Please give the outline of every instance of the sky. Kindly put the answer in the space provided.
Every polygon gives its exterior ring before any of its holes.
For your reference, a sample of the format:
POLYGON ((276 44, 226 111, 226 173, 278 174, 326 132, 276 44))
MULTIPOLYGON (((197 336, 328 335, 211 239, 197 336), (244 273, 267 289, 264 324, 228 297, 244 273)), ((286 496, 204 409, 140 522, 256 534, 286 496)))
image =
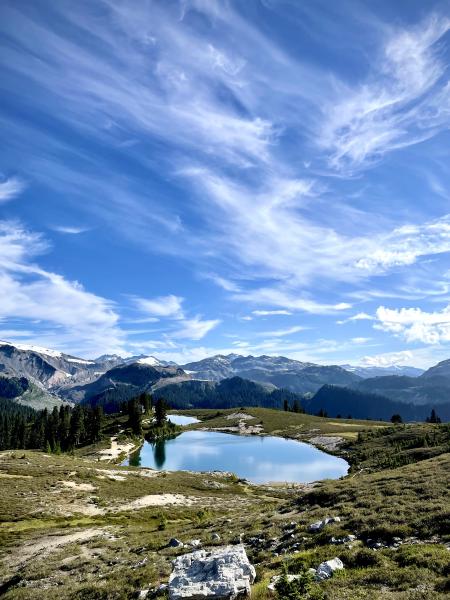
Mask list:
POLYGON ((412 365, 426 368, 450 355, 450 2, 411 0, 342 1, 252 0, 1 0, 0 9, 0 339, 43 346, 90 358, 106 353, 147 354, 182 363, 218 353, 282 355, 323 364, 412 365))

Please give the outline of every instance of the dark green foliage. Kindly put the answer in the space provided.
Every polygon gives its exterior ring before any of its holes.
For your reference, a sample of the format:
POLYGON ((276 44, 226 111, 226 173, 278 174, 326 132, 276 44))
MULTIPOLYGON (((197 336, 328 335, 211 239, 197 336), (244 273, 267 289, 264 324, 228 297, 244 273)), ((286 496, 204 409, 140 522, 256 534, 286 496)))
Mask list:
POLYGON ((401 425, 359 432, 357 441, 349 445, 351 449, 351 460, 358 468, 362 466, 379 469, 392 468, 421 461, 450 451, 450 424, 433 424, 428 424, 401 425))
POLYGON ((21 395, 28 389, 29 385, 28 380, 24 377, 20 378, 14 377, 9 378, 0 376, 0 398, 10 399, 15 398, 21 395))
POLYGON ((402 418, 400 414, 396 414, 392 415, 391 419, 390 419, 392 423, 396 424, 400 424, 403 422, 402 418))
POLYGON ((439 416, 438 417, 434 408, 433 408, 429 417, 427 417, 426 422, 429 423, 441 423, 441 420, 439 416))
POLYGON ((168 406, 166 402, 163 398, 158 398, 155 405, 155 415, 156 425, 159 427, 163 425, 165 423, 167 414, 167 410, 168 406))
POLYGON ((297 574, 296 578, 290 581, 286 569, 275 584, 275 589, 279 600, 319 600, 324 597, 320 589, 314 587, 314 576, 305 568, 302 568, 297 574))
POLYGON ((145 392, 139 396, 139 401, 142 407, 144 414, 148 414, 151 410, 152 408, 152 398, 150 394, 145 392))
POLYGON ((300 402, 302 398, 299 394, 281 389, 270 391, 262 385, 239 377, 232 377, 219 382, 201 381, 196 380, 175 384, 170 384, 155 392, 155 397, 164 397, 172 407, 177 409, 196 408, 219 408, 254 407, 260 406, 280 409, 286 406, 293 405, 297 401, 300 413, 300 402))
POLYGON ((127 411, 129 419, 128 424, 131 429, 133 434, 137 436, 142 436, 142 407, 139 398, 135 398, 128 401, 127 406, 127 411))
MULTIPOLYGON (((390 420, 392 415, 401 415, 404 421, 424 421, 432 409, 431 405, 417 405, 396 401, 385 396, 360 389, 359 390, 333 385, 323 385, 312 398, 304 398, 303 405, 310 414, 316 414, 321 409, 334 418, 338 414, 351 414, 354 418, 361 419, 390 420)), ((444 420, 450 419, 450 404, 438 406, 444 420)))
POLYGON ((25 443, 27 423, 34 419, 36 412, 30 407, 20 405, 12 400, 4 398, 0 398, 0 450, 11 448, 23 448, 25 443))
POLYGON ((59 409, 55 406, 50 414, 47 409, 37 412, 32 409, 18 405, 13 402, 0 399, 0 450, 11 449, 42 449, 48 452, 56 452, 67 451, 78 446, 98 442, 101 436, 103 413, 101 407, 87 407, 78 404, 72 409, 68 406, 62 405, 59 409))

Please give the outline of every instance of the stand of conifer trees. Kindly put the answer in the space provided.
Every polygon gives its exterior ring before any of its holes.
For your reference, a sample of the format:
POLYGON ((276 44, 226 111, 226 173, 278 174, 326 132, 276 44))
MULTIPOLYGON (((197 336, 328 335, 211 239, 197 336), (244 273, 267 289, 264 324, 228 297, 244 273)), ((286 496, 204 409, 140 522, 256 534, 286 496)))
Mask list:
POLYGON ((103 410, 100 406, 92 407, 77 404, 74 408, 65 405, 54 407, 51 413, 46 409, 37 413, 33 411, 22 412, 18 411, 3 415, 0 419, 0 450, 11 449, 42 449, 49 452, 67 451, 79 446, 97 442, 100 438, 103 416, 103 410))

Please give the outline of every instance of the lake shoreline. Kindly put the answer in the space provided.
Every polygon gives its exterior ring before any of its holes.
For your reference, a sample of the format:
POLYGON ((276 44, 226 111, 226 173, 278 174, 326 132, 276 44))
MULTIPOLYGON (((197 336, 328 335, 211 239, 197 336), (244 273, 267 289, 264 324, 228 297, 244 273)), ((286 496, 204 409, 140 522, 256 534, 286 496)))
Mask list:
POLYGON ((266 432, 250 433, 243 434, 241 428, 208 428, 201 422, 195 427, 187 426, 174 438, 154 443, 145 440, 142 446, 130 453, 119 465, 129 467, 140 467, 165 472, 175 471, 212 473, 221 471, 234 473, 237 478, 255 485, 265 485, 281 487, 307 485, 326 479, 339 479, 346 476, 350 469, 350 465, 345 458, 325 451, 306 441, 282 435, 272 435, 266 432), (260 438, 261 443, 255 441, 260 438))

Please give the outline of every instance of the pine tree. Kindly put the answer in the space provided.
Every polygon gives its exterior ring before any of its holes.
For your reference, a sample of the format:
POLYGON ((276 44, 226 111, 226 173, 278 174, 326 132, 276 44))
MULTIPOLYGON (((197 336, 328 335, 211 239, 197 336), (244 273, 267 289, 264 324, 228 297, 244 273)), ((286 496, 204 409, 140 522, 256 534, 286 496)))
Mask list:
POLYGON ((400 414, 393 414, 391 418, 391 422, 395 424, 399 424, 403 423, 403 422, 402 418, 400 414))
POLYGON ((138 436, 142 435, 142 423, 141 425, 142 417, 142 412, 141 405, 138 399, 134 398, 128 402, 128 409, 129 421, 128 423, 134 435, 138 436))
POLYGON ((155 414, 156 426, 160 426, 164 424, 166 420, 167 410, 167 405, 164 399, 160 398, 156 401, 155 408, 155 414))
POLYGON ((147 415, 151 411, 152 405, 152 399, 151 395, 145 392, 139 396, 139 402, 143 409, 144 414, 147 415))

